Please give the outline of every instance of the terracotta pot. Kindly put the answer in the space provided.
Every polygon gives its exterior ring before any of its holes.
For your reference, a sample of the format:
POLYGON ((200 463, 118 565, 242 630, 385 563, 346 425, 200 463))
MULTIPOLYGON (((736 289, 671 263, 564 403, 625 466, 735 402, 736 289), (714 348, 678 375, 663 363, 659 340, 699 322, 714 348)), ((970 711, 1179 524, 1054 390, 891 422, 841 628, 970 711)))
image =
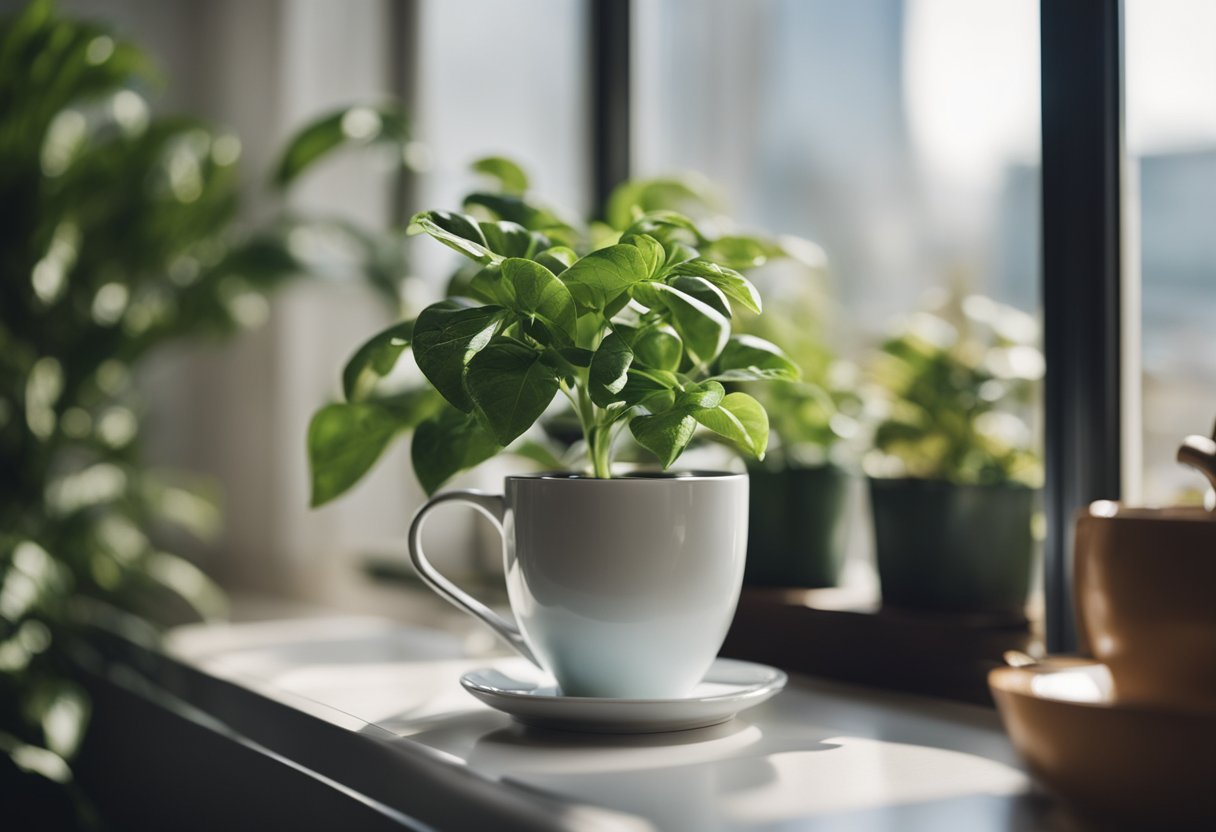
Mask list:
POLYGON ((869 480, 879 577, 884 605, 925 610, 1022 614, 1027 597, 1034 549, 1030 522, 1039 492, 1020 485, 960 485, 942 481, 873 478, 869 480))

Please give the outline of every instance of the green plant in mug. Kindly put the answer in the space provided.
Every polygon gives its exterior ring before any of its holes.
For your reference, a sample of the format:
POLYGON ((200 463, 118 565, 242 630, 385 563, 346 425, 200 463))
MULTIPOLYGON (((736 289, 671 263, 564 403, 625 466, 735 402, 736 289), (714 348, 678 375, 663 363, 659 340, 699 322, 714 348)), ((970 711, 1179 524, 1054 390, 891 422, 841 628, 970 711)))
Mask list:
POLYGON ((413 429, 412 464, 421 484, 431 493, 454 474, 491 457, 523 436, 561 395, 578 418, 590 475, 611 477, 615 440, 625 429, 666 468, 680 456, 699 427, 715 433, 746 454, 762 459, 768 442, 768 416, 753 396, 724 387, 731 382, 797 378, 799 369, 777 346, 761 338, 732 334, 732 318, 740 308, 759 313, 761 297, 752 283, 729 263, 739 261, 744 238, 713 237, 686 215, 667 210, 645 211, 635 205, 622 229, 599 230, 593 242, 528 196, 526 176, 507 160, 491 159, 478 164, 500 182, 500 192, 473 194, 464 205, 486 217, 431 210, 414 216, 409 233, 427 235, 468 258, 470 264, 453 284, 461 294, 427 307, 413 320, 397 324, 372 338, 354 354, 343 373, 345 401, 320 410, 313 419, 309 440, 314 505, 329 501, 358 481, 396 436, 413 429), (376 395, 376 380, 390 372, 408 348, 441 402, 415 391, 388 398, 376 395))
POLYGON ((950 297, 935 313, 921 312, 910 317, 901 332, 884 342, 872 368, 877 391, 874 402, 883 415, 874 432, 874 450, 865 460, 866 472, 876 477, 905 477, 982 485, 1014 483, 1037 487, 1043 478, 1040 460, 1032 449, 1033 433, 1029 424, 1045 364, 1037 347, 1038 327, 1031 315, 974 294, 964 298, 950 297))
POLYGON ((826 290, 826 256, 818 245, 798 237, 737 234, 733 220, 724 213, 721 200, 710 183, 695 175, 628 181, 611 194, 598 233, 607 237, 634 210, 678 210, 695 218, 700 229, 714 228, 714 239, 703 249, 706 258, 748 274, 769 299, 769 311, 762 316, 744 312, 735 319, 734 331, 742 340, 751 335, 779 345, 800 369, 800 378, 774 380, 766 384, 738 383, 727 387, 754 395, 770 416, 770 451, 763 462, 751 464, 775 471, 790 465, 817 465, 837 460, 837 446, 860 435, 859 419, 862 407, 855 366, 841 360, 829 345, 827 311, 831 302, 826 290))

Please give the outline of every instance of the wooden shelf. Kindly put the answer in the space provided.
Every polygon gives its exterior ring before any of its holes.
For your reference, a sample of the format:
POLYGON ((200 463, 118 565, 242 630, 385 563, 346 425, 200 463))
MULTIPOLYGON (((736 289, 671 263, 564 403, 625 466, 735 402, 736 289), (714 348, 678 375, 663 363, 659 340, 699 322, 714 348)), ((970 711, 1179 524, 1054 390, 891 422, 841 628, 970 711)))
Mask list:
POLYGON ((992 705, 986 681, 988 670, 1003 664, 1002 655, 1009 650, 1034 651, 1036 638, 1025 616, 931 613, 885 608, 875 599, 840 589, 809 590, 745 588, 731 629, 721 652, 725 656, 763 662, 791 671, 874 686, 992 705))

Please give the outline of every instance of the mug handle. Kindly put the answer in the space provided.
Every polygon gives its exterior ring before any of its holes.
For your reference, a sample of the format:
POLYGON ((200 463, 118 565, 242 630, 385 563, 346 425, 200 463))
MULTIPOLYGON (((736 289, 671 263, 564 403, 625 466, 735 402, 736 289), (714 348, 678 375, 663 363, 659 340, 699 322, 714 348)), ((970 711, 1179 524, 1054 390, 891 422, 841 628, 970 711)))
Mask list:
POLYGON ((456 502, 467 504, 488 518, 506 543, 503 521, 505 508, 504 497, 473 490, 454 490, 437 495, 426 502, 417 512, 409 530, 408 543, 411 560, 423 581, 444 599, 483 622, 517 652, 539 668, 543 669, 524 639, 517 625, 507 621, 485 605, 458 587, 435 568, 425 556, 421 542, 422 528, 429 512, 443 503, 456 502))

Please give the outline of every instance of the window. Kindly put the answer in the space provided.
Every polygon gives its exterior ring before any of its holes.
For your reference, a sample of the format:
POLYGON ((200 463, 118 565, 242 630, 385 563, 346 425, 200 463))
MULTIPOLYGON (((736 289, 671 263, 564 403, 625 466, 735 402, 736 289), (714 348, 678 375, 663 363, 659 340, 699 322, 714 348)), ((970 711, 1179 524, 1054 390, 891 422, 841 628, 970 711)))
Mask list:
MULTIPOLYGON (((832 0, 769 0, 743 4, 726 0, 659 0, 634 4, 635 173, 644 176, 691 170, 706 174, 721 188, 727 208, 743 225, 808 238, 823 247, 829 264, 828 312, 822 316, 830 344, 857 365, 870 364, 876 345, 916 312, 940 303, 947 292, 984 294, 1023 311, 1022 321, 1033 328, 1040 297, 1039 80, 1039 13, 1037 0, 919 0, 849 3, 832 0)), ((864 565, 871 560, 870 525, 860 483, 855 483, 850 524, 851 582, 866 581, 864 565)), ((1039 409, 1028 407, 1031 431, 1038 432, 1039 409)))
POLYGON ((1136 245, 1129 254, 1130 278, 1140 284, 1142 368, 1142 404, 1132 415, 1142 438, 1142 471, 1131 479, 1141 494, 1128 494, 1155 505, 1199 501, 1204 493, 1203 480, 1174 462, 1175 452, 1183 436, 1211 431, 1216 411, 1216 240, 1211 232, 1216 206, 1216 59, 1211 40, 1216 27, 1216 6, 1203 0, 1127 1, 1126 6, 1126 111, 1128 162, 1129 236, 1136 245))

